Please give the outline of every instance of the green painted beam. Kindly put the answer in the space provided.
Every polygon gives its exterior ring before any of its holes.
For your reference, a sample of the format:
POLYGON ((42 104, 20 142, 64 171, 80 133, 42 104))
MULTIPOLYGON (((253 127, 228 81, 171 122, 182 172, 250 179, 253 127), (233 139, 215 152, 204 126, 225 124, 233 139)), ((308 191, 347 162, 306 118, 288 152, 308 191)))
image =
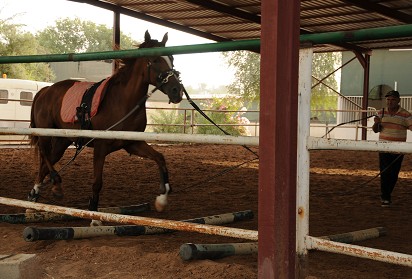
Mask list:
MULTIPOLYGON (((111 51, 100 52, 82 53, 59 54, 39 55, 13 56, 6 56, 0 57, 0 64, 23 63, 57 62, 74 61, 87 61, 111 59, 117 59, 137 57, 150 56, 187 54, 194 53, 219 52, 225 51, 246 50, 258 50, 260 47, 260 39, 253 40, 242 40, 226 42, 177 46, 171 47, 152 48, 144 49, 135 49, 111 51)), ((300 39, 301 43, 309 42, 314 45, 319 44, 330 44, 346 42, 355 42, 373 40, 398 38, 407 37, 412 37, 412 24, 406 25, 366 29, 354 31, 321 33, 300 35, 300 39)))
POLYGON ((412 24, 405 25, 386 27, 375 28, 369 29, 365 29, 353 31, 348 31, 332 32, 312 34, 305 34, 300 36, 300 42, 312 42, 314 45, 319 44, 330 44, 348 42, 356 42, 374 40, 388 39, 408 37, 412 37, 412 24))

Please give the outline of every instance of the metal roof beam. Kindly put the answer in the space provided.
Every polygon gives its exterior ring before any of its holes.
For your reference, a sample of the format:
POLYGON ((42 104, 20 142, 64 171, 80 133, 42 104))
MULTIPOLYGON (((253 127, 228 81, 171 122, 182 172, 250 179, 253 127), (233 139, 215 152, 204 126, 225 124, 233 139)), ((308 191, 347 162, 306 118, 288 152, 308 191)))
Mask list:
POLYGON ((365 0, 342 0, 342 1, 356 6, 366 10, 368 11, 372 11, 380 14, 386 17, 402 22, 409 24, 411 24, 412 22, 412 16, 409 15, 387 7, 383 5, 373 3, 369 1, 365 0))
POLYGON ((214 1, 194 0, 186 0, 184 1, 193 4, 218 12, 227 14, 231 16, 239 18, 250 21, 256 23, 261 23, 261 17, 258 15, 252 14, 230 6, 221 4, 214 1))
POLYGON ((197 36, 216 41, 220 42, 225 41, 232 41, 232 40, 205 32, 200 31, 192 28, 174 23, 163 19, 150 16, 146 14, 135 11, 115 5, 97 0, 67 0, 69 1, 88 4, 91 5, 116 12, 139 19, 167 27, 184 32, 197 36))

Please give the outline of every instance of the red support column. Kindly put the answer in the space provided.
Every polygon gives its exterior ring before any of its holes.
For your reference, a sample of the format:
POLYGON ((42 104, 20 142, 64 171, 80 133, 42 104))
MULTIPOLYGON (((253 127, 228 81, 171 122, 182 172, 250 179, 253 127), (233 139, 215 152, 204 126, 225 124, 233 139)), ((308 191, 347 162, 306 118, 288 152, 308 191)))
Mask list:
POLYGON ((261 48, 261 84, 260 107, 260 134, 259 149, 260 153, 259 182, 259 239, 258 272, 259 278, 295 278, 296 246, 296 176, 297 154, 297 116, 298 84, 300 0, 263 0, 261 8, 262 13, 261 48))
MULTIPOLYGON (((365 65, 364 70, 363 91, 362 109, 367 111, 368 107, 369 89, 369 85, 370 65, 370 54, 366 53, 365 54, 365 65)), ((362 126, 367 127, 367 118, 366 120, 367 114, 368 113, 364 112, 362 114, 362 120, 361 122, 362 126)), ((367 129, 363 127, 362 132, 362 140, 367 140, 367 129)))
MULTIPOLYGON (((120 39, 121 35, 120 26, 120 12, 116 11, 114 11, 113 14, 113 44, 114 42, 113 48, 114 50, 121 49, 120 44, 121 44, 120 39)), ((112 64, 112 71, 113 73, 116 72, 119 67, 118 62, 117 62, 114 60, 112 64)))

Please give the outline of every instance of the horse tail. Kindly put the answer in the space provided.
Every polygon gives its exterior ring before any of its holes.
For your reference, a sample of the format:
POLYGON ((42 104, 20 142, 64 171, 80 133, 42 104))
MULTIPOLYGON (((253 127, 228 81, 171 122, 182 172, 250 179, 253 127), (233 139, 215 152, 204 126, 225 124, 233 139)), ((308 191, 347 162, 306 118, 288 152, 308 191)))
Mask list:
MULTIPOLYGON (((34 110, 35 104, 38 98, 41 94, 41 93, 45 91, 49 86, 46 86, 39 90, 37 94, 34 96, 31 109, 30 122, 30 128, 36 128, 35 118, 34 114, 34 110)), ((30 135, 29 135, 30 143, 31 146, 36 146, 37 148, 38 136, 30 135)))

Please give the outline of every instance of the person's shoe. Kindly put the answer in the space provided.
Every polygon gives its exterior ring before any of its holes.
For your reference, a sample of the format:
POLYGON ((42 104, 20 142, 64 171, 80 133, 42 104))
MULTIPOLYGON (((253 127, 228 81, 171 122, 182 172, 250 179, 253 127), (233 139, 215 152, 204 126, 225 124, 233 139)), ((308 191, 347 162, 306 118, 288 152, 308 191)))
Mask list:
POLYGON ((384 207, 390 207, 391 203, 391 201, 387 200, 382 200, 381 202, 381 206, 384 207))

